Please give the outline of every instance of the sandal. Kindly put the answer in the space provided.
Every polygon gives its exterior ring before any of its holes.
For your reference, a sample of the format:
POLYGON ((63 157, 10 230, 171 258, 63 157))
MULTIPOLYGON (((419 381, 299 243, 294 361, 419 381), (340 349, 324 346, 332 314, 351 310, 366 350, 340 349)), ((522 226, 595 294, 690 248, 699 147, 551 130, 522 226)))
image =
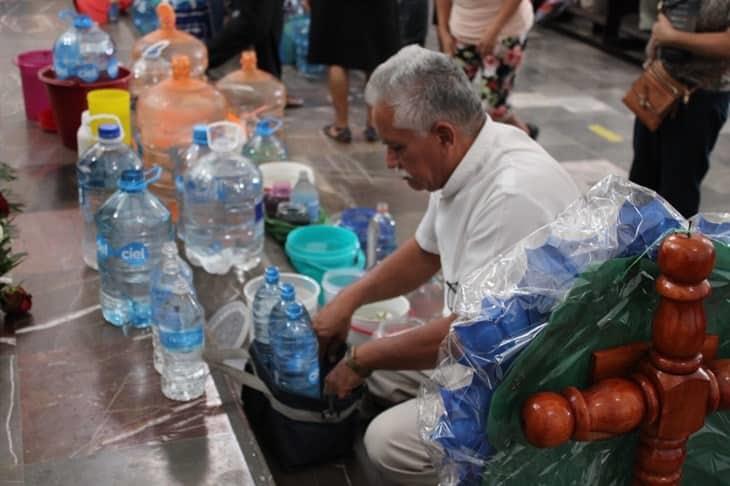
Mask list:
POLYGON ((532 140, 537 140, 540 130, 538 126, 534 124, 530 123, 526 123, 528 130, 528 134, 532 140))
POLYGON ((340 128, 333 124, 323 127, 322 131, 324 135, 333 140, 340 143, 351 143, 352 139, 351 131, 350 131, 349 127, 340 128))
POLYGON ((372 126, 367 126, 363 133, 364 133, 365 140, 368 142, 375 142, 379 140, 379 138, 376 129, 372 126))

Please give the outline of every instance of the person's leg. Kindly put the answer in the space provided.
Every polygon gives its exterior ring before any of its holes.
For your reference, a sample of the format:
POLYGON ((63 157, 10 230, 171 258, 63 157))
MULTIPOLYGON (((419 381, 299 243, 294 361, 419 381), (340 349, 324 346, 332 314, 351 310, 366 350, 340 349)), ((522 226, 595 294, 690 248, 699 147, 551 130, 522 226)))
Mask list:
POLYGON ((657 132, 651 132, 637 117, 634 124, 633 141, 634 154, 629 174, 629 180, 635 183, 656 191, 658 190, 661 171, 661 161, 659 155, 659 137, 657 132))
POLYGON ((364 438, 364 443, 369 457, 376 467, 382 479, 378 484, 389 485, 412 485, 425 486, 438 484, 438 475, 430 460, 426 447, 420 436, 417 420, 418 412, 416 399, 410 399, 387 410, 376 417, 369 425, 364 438))
POLYGON ((328 125, 325 129, 325 133, 332 138, 342 142, 350 142, 351 136, 346 140, 340 135, 344 133, 349 133, 348 106, 349 84, 348 71, 341 66, 331 65, 328 71, 328 81, 330 94, 335 114, 335 120, 333 125, 328 125))
POLYGON ((701 183, 709 167, 709 158, 716 142, 720 131, 727 118, 730 93, 697 90, 692 96, 688 105, 679 105, 675 114, 667 117, 659 129, 661 170, 657 192, 686 217, 692 217, 699 209, 701 183))
POLYGON ((509 124, 518 127, 535 138, 534 130, 530 127, 513 112, 509 104, 509 96, 514 85, 517 70, 522 62, 525 44, 520 38, 514 37, 502 38, 495 49, 494 54, 483 59, 484 64, 483 75, 484 79, 482 99, 486 102, 486 110, 495 121, 509 124))
POLYGON ((417 394, 422 383, 428 379, 428 372, 424 371, 400 371, 378 370, 371 375, 367 381, 368 392, 376 397, 381 401, 390 404, 399 403, 414 398, 417 394))

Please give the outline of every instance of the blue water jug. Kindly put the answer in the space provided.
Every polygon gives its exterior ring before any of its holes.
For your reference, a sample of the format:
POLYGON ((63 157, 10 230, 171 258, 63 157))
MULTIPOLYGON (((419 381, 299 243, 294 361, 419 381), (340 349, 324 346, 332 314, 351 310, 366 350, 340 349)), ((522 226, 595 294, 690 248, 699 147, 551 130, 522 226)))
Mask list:
POLYGON ((295 302, 288 305, 286 309, 287 318, 283 326, 271 329, 270 337, 274 362, 275 380, 281 388, 295 394, 316 398, 320 397, 318 349, 318 343, 308 315, 300 303, 295 302))
POLYGON ((134 0, 132 8, 132 21, 134 25, 141 34, 147 34, 155 30, 159 27, 159 21, 155 10, 160 1, 161 0, 134 0))
POLYGON ((66 10, 59 14, 60 18, 71 22, 71 27, 57 38, 53 47, 53 66, 55 74, 58 79, 77 78, 86 83, 92 83, 104 77, 111 79, 116 79, 119 73, 119 65, 116 55, 116 48, 112 38, 85 14, 74 14, 70 11, 66 10))
MULTIPOLYGON (((77 176, 79 196, 79 204, 84 224, 84 236, 82 242, 82 249, 84 262, 93 269, 97 269, 96 228, 94 217, 100 206, 116 191, 119 178, 123 170, 136 169, 142 169, 142 163, 132 149, 123 142, 123 136, 122 129, 119 124, 101 124, 98 131, 99 141, 85 152, 77 163, 77 176)), ((108 115, 100 115, 91 118, 108 118, 108 115)))
POLYGON ((242 134, 239 125, 228 122, 218 122, 208 126, 208 141, 211 152, 184 173, 183 220, 183 232, 186 245, 186 255, 191 264, 202 267, 206 272, 213 274, 227 274, 232 267, 242 270, 254 268, 259 263, 264 243, 264 217, 262 176, 258 167, 240 154, 242 134))
POLYGON ((172 225, 170 214, 163 204, 147 190, 147 186, 159 178, 161 172, 158 166, 144 173, 140 170, 126 170, 122 172, 118 185, 119 189, 101 206, 95 217, 97 228, 97 258, 101 278, 100 301, 103 315, 106 321, 116 326, 131 325, 135 327, 149 327, 151 319, 150 298, 150 272, 159 264, 162 244, 173 239, 172 225))
POLYGON ((272 363, 270 341, 269 337, 270 319, 272 310, 279 301, 280 297, 279 278, 279 271, 277 267, 273 266, 268 266, 265 271, 263 283, 256 292, 252 305, 252 310, 254 325, 254 334, 257 348, 260 352, 260 356, 265 366, 271 369, 272 363))
POLYGON ((288 153, 286 147, 281 140, 276 137, 276 133, 282 125, 282 121, 274 118, 265 118, 257 122, 254 135, 246 144, 243 149, 243 155, 257 164, 272 161, 284 161, 288 159, 288 153))

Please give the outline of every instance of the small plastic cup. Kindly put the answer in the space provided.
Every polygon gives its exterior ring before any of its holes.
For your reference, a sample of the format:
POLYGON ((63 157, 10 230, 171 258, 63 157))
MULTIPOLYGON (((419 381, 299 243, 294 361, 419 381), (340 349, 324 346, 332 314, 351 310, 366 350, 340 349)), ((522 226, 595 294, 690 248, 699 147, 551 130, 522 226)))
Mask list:
MULTIPOLYGON (((88 108, 91 115, 111 114, 115 115, 119 118, 124 134, 124 143, 131 146, 130 106, 130 95, 129 91, 118 89, 100 89, 90 91, 87 95, 88 108)), ((100 120, 92 121, 91 127, 92 133, 97 133, 100 120)))

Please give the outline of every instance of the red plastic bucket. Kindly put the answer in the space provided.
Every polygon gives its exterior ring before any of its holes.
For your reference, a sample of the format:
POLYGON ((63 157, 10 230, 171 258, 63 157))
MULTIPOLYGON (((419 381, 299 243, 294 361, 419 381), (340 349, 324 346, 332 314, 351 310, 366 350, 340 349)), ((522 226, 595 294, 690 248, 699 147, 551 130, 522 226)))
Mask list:
POLYGON ((46 86, 57 127, 62 139, 63 144, 70 149, 77 150, 77 131, 81 123, 81 115, 87 108, 87 93, 92 90, 106 88, 128 89, 128 85, 131 75, 129 70, 120 66, 118 78, 113 80, 104 80, 91 83, 84 83, 75 79, 60 80, 56 78, 53 70, 50 66, 38 72, 38 77, 46 86))
POLYGON ((52 64, 52 54, 51 50, 35 50, 18 54, 13 63, 19 68, 26 114, 27 119, 33 121, 39 121, 41 114, 44 110, 50 110, 50 103, 48 94, 38 76, 39 70, 52 64))

